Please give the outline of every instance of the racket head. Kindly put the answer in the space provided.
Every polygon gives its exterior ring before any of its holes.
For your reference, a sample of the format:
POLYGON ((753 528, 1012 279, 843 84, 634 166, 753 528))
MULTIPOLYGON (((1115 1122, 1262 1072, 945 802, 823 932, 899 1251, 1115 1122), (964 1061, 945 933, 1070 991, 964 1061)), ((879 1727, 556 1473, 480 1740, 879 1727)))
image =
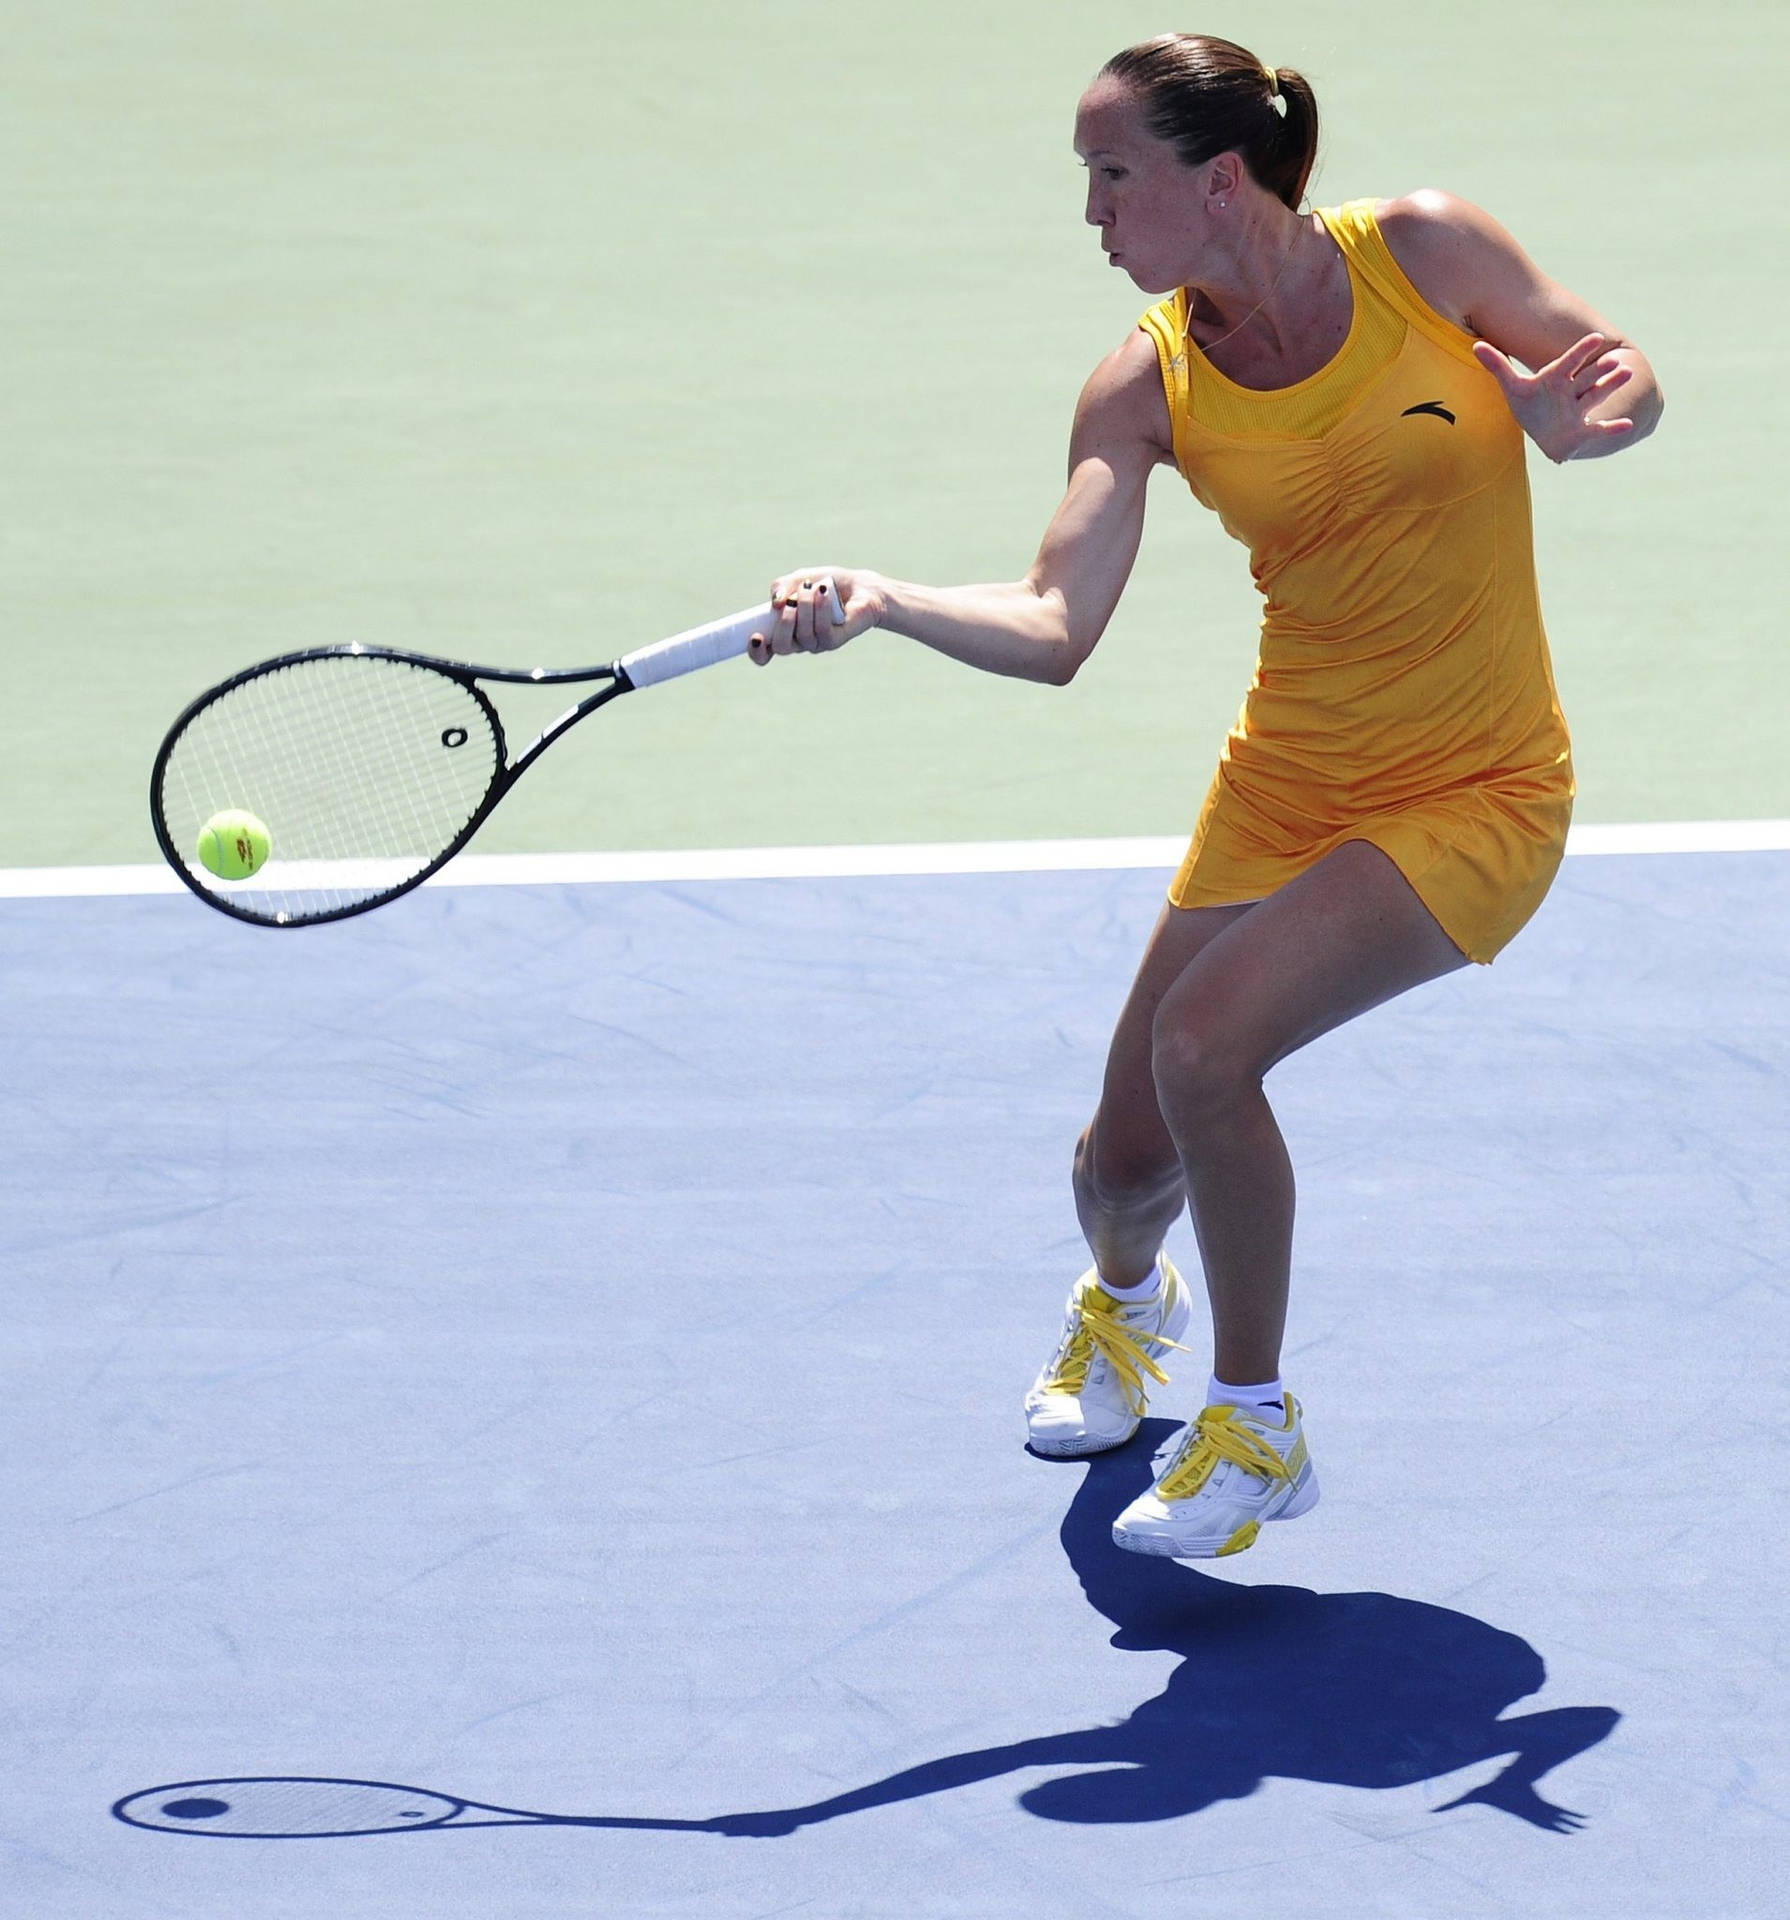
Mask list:
POLYGON ((258 1839, 356 1836, 425 1830, 446 1825, 474 1804, 455 1797, 393 1783, 289 1775, 285 1777, 244 1777, 174 1783, 133 1793, 118 1800, 110 1811, 121 1822, 153 1831, 258 1839))
POLYGON ((386 903, 420 884, 464 845, 503 792, 510 776, 500 718, 468 668, 401 652, 350 645, 284 655, 245 670, 199 697, 179 716, 160 747, 151 774, 151 818, 162 853, 188 888, 219 911, 255 925, 290 927, 343 919, 386 903), (252 813, 269 828, 270 854, 254 875, 233 881, 211 873, 198 856, 199 837, 209 819, 229 809, 252 813))

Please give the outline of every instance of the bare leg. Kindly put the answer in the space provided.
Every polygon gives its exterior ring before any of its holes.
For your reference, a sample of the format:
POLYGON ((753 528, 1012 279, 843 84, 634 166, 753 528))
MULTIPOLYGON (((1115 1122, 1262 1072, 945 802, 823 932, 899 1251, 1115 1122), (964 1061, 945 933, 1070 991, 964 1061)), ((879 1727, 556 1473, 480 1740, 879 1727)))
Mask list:
POLYGON ((1075 1147, 1073 1181, 1078 1217, 1101 1277, 1123 1287, 1135 1284, 1145 1276, 1167 1232, 1187 1201, 1180 1154, 1159 1109, 1152 1067, 1154 1022, 1162 999, 1200 952, 1251 908, 1239 906, 1187 910, 1165 905, 1113 1035, 1098 1110, 1075 1147))
POLYGON ((1366 842, 1348 842, 1267 899, 1244 910, 1202 944, 1158 1000, 1152 1027, 1152 1075, 1160 1117, 1174 1143, 1197 1233, 1214 1320, 1214 1367, 1220 1378, 1242 1384, 1278 1375, 1290 1270, 1295 1185, 1286 1149, 1261 1085, 1274 1064, 1322 1034, 1380 1003, 1467 963, 1389 858, 1366 842))

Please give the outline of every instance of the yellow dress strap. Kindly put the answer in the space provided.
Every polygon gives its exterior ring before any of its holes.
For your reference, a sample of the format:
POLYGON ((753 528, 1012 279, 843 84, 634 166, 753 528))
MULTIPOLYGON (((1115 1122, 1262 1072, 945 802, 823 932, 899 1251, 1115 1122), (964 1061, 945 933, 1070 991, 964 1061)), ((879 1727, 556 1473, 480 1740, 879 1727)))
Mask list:
POLYGON ((1187 322, 1186 294, 1183 288, 1144 312, 1138 323, 1155 344, 1170 414, 1177 466, 1185 479, 1193 480, 1185 429, 1190 417, 1186 334, 1187 322))
POLYGON ((1472 350, 1473 336, 1438 313, 1424 299, 1400 267, 1383 239, 1375 215, 1374 199, 1358 199, 1334 208, 1318 209, 1320 217, 1347 257, 1353 269, 1372 283, 1374 289, 1422 333, 1460 359, 1477 366, 1472 350))

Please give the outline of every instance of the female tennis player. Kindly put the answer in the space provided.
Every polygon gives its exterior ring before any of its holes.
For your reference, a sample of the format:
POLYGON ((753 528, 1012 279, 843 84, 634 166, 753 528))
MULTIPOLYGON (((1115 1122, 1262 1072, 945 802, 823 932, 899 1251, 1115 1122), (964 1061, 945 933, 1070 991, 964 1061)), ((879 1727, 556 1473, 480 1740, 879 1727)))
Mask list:
POLYGON ((1115 1523, 1122 1547, 1179 1557, 1227 1556, 1318 1499, 1299 1406, 1279 1378, 1294 1219, 1294 1173, 1262 1085, 1268 1069, 1322 1033, 1467 962, 1489 963, 1538 908, 1561 861, 1574 791, 1568 734, 1556 695, 1535 584, 1524 434, 1557 463, 1630 447, 1658 422, 1662 398, 1645 357, 1479 208, 1435 189, 1300 213, 1319 128, 1308 81, 1221 39, 1175 33, 1127 49, 1106 64, 1080 102, 1074 143, 1089 173, 1086 214, 1110 263, 1159 300, 1083 388, 1071 433, 1068 488, 1027 577, 1007 584, 930 588, 847 567, 807 568, 774 583, 771 631, 753 639, 752 658, 826 650, 880 626, 986 671, 1064 685, 1089 656, 1118 603, 1138 549, 1151 470, 1171 464, 1249 553, 1265 606, 1257 670, 1113 1037, 1098 1107, 1074 1155, 1074 1195, 1094 1265, 1073 1287, 1060 1340, 1025 1400, 1032 1448, 1052 1456, 1094 1453, 1127 1442, 1188 1323, 1191 1302, 1161 1243, 1185 1203, 1196 1227, 1215 1339, 1207 1403, 1159 1479, 1115 1523), (837 583, 848 617, 835 628, 821 605, 823 576, 837 583))

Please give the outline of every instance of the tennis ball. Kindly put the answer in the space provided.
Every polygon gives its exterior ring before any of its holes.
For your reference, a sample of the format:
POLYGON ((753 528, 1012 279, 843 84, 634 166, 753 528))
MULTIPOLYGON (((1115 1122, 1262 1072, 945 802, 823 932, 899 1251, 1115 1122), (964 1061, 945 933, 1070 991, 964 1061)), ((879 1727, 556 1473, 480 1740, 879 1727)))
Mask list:
POLYGON ((208 871, 222 879, 237 880, 252 876, 269 857, 271 842, 268 828, 255 814, 244 810, 231 809, 215 813, 202 827, 197 846, 198 858, 208 871))

